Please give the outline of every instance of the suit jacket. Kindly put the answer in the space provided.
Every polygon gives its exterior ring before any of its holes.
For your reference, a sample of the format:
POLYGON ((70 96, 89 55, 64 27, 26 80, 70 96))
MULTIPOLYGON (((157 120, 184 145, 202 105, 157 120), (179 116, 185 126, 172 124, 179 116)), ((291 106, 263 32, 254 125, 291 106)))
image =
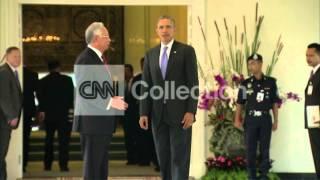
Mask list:
MULTIPOLYGON (((103 100, 96 101, 92 101, 93 103, 88 102, 84 103, 82 98, 80 98, 79 92, 77 92, 75 108, 75 117, 73 126, 73 130, 77 131, 84 134, 112 134, 115 130, 115 116, 109 115, 85 115, 87 114, 81 115, 89 108, 93 108, 97 109, 97 113, 105 111, 108 103, 111 97, 115 95, 108 90, 108 98, 103 100)), ((81 82, 85 79, 90 79, 91 81, 104 79, 106 80, 110 77, 102 61, 92 49, 86 48, 78 57, 75 63, 74 71, 75 71, 76 86, 79 86, 81 82), (81 70, 81 65, 100 65, 101 68, 99 72, 92 72, 84 70, 81 70), (105 72, 101 72, 103 68, 103 70, 105 72)), ((112 109, 109 110, 112 111, 112 109)))
POLYGON ((143 74, 138 74, 132 78, 130 90, 129 88, 127 94, 126 92, 125 100, 128 104, 128 108, 125 113, 124 124, 125 125, 130 126, 129 128, 133 129, 138 130, 140 129, 139 124, 139 100, 134 96, 134 92, 136 95, 140 95, 141 90, 139 84, 137 87, 133 87, 133 86, 137 81, 141 81, 142 75, 143 74))
POLYGON ((306 106, 311 105, 320 105, 320 69, 319 69, 314 73, 313 77, 312 75, 308 81, 307 85, 305 89, 305 128, 308 128, 307 123, 307 117, 306 110, 306 106), (312 94, 310 95, 307 94, 308 89, 308 85, 309 85, 311 81, 313 88, 312 94))
POLYGON ((39 111, 46 112, 46 121, 66 121, 69 113, 69 109, 73 108, 74 98, 74 88, 73 83, 71 77, 61 74, 57 72, 51 72, 46 76, 41 79, 39 83, 39 111))
POLYGON ((15 118, 21 119, 20 118, 21 113, 23 97, 20 84, 12 70, 9 66, 8 64, 5 64, 0 67, 0 129, 11 129, 11 128, 8 124, 9 121, 15 118))
POLYGON ((37 95, 38 93, 38 85, 39 81, 38 77, 38 73, 32 71, 25 67, 23 67, 23 95, 24 99, 23 104, 23 113, 25 117, 34 117, 36 112, 35 97, 35 91, 37 95))
MULTIPOLYGON (((190 91, 194 86, 198 86, 198 78, 196 56, 193 47, 176 41, 174 41, 170 53, 165 79, 163 79, 159 65, 160 45, 157 46, 146 53, 145 58, 142 80, 148 84, 148 87, 142 85, 141 92, 143 94, 150 91, 153 86, 158 86, 165 90, 165 82, 170 85, 170 81, 174 83, 174 90, 181 86, 186 86, 190 91)), ((157 99, 153 99, 149 96, 141 101, 140 108, 140 115, 143 115, 151 117, 153 124, 157 126, 162 118, 171 125, 176 126, 181 126, 181 122, 186 112, 190 112, 196 114, 198 99, 191 98, 190 93, 186 99, 178 99, 175 94, 175 98, 163 99, 165 98, 157 99), (162 112, 168 112, 165 114, 162 112)), ((195 91, 196 98, 200 94, 197 88, 195 91)), ((171 87, 168 88, 170 91, 171 87)))

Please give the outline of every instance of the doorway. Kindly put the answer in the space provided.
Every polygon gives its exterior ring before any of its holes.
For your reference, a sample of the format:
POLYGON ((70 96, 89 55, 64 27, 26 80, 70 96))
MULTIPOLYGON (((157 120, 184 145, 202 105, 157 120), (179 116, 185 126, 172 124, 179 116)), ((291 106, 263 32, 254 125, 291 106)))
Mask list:
MULTIPOLYGON (((115 50, 108 54, 111 60, 111 64, 130 64, 133 66, 135 73, 139 73, 140 69, 139 65, 139 61, 144 55, 147 50, 159 43, 155 33, 155 26, 158 16, 165 14, 173 16, 176 20, 177 32, 176 40, 186 43, 188 31, 187 24, 187 6, 72 6, 50 5, 22 5, 22 20, 23 24, 22 31, 23 40, 24 64, 33 71, 39 73, 39 80, 48 74, 47 67, 47 61, 53 58, 59 60, 62 66, 62 73, 67 75, 73 78, 73 64, 77 56, 86 46, 84 39, 84 33, 85 29, 91 22, 96 21, 104 22, 110 32, 112 40, 112 45, 115 50)), ((33 130, 30 137, 29 161, 24 174, 24 178, 55 177, 81 177, 82 164, 79 135, 72 132, 69 150, 70 155, 69 168, 70 172, 60 172, 57 161, 57 142, 55 142, 55 160, 51 171, 43 171, 44 144, 45 132, 40 124, 35 121, 33 130)), ((120 122, 111 144, 110 157, 110 176, 159 176, 159 172, 155 171, 153 166, 143 167, 136 165, 126 165, 126 152, 124 138, 124 131, 120 122)), ((72 110, 69 118, 72 122, 72 110)))

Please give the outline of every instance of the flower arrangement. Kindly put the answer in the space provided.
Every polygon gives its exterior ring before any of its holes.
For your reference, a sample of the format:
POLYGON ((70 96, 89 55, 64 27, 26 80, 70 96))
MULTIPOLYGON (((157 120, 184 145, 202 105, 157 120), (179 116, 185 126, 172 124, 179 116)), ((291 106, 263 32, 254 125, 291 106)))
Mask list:
MULTIPOLYGON (((249 43, 245 16, 243 16, 243 31, 239 35, 237 26, 234 27, 234 34, 230 31, 226 18, 224 21, 225 33, 223 34, 215 20, 215 26, 218 37, 219 51, 221 66, 218 71, 213 66, 213 62, 211 54, 208 48, 206 35, 203 30, 200 18, 198 20, 206 47, 209 62, 205 62, 210 66, 205 66, 206 70, 198 61, 199 72, 205 83, 198 108, 207 111, 209 118, 207 124, 213 127, 212 134, 210 141, 210 151, 214 153, 215 158, 211 157, 207 160, 206 164, 208 168, 214 167, 220 169, 233 169, 236 167, 243 168, 245 163, 244 156, 245 151, 243 131, 234 127, 233 122, 236 106, 237 95, 240 84, 249 74, 245 63, 247 58, 252 54, 258 52, 261 44, 260 33, 264 17, 258 15, 258 2, 256 6, 255 22, 253 40, 249 43), (237 162, 243 162, 244 164, 237 164, 237 162)), ((278 61, 284 46, 281 40, 281 36, 279 36, 276 46, 273 52, 271 62, 267 66, 264 74, 268 76, 272 74, 274 68, 278 61)), ((287 93, 279 93, 281 100, 280 106, 288 100, 300 101, 301 98, 293 92, 287 93)))
POLYGON ((247 168, 246 167, 246 162, 245 158, 244 158, 240 156, 233 158, 231 158, 223 156, 218 156, 214 158, 213 157, 209 157, 206 162, 207 169, 209 169, 209 170, 213 168, 224 170, 238 169, 238 170, 247 168))

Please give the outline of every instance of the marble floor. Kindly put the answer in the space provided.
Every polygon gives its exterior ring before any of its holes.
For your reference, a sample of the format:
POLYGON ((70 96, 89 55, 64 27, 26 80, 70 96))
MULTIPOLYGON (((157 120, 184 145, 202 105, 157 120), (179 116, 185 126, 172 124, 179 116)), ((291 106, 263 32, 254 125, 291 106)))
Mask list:
MULTIPOLYGON (((76 180, 81 179, 82 171, 82 161, 69 161, 69 166, 70 172, 60 172, 57 162, 53 163, 52 171, 44 171, 42 162, 30 162, 27 167, 26 171, 24 174, 23 179, 30 180, 39 180, 50 179, 55 180, 53 179, 60 180, 76 180)), ((115 180, 160 180, 159 173, 155 171, 153 165, 149 166, 127 165, 125 161, 110 161, 109 166, 109 170, 110 178, 108 179, 115 180)))

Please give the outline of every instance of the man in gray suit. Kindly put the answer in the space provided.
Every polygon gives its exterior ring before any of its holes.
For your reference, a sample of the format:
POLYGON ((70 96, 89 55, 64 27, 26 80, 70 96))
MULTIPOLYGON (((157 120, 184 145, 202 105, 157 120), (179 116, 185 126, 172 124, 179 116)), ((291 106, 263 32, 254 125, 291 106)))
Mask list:
POLYGON ((158 21, 156 31, 161 41, 161 44, 153 48, 146 53, 143 74, 142 78, 143 82, 141 96, 148 94, 141 102, 140 107, 140 127, 146 130, 149 129, 148 118, 151 118, 151 125, 157 153, 160 165, 161 176, 165 180, 186 180, 189 176, 189 171, 191 144, 192 125, 195 120, 195 116, 197 108, 198 98, 198 77, 195 51, 192 47, 174 40, 175 22, 173 18, 169 16, 161 16, 158 21), (166 91, 171 89, 170 93, 166 91))
POLYGON ((18 73, 18 67, 20 66, 21 62, 20 50, 16 47, 9 47, 6 51, 6 53, 3 59, 6 59, 6 63, 0 67, 0 180, 6 180, 7 176, 6 167, 6 162, 5 160, 9 145, 11 134, 12 129, 17 129, 21 113, 22 105, 22 99, 23 97, 19 80, 18 73))
POLYGON ((110 87, 105 98, 87 99, 83 98, 80 89, 84 82, 92 82, 111 81, 110 72, 104 63, 102 55, 109 47, 111 42, 108 31, 102 22, 94 22, 86 29, 85 36, 88 47, 82 51, 75 62, 75 67, 76 93, 75 118, 73 126, 73 129, 80 132, 80 137, 84 163, 83 170, 83 175, 85 180, 100 180, 108 178, 108 151, 115 125, 115 115, 109 111, 118 110, 123 111, 127 108, 127 104, 124 102, 123 97, 115 96, 112 88, 110 87), (95 71, 89 71, 91 66, 98 67, 95 71))

